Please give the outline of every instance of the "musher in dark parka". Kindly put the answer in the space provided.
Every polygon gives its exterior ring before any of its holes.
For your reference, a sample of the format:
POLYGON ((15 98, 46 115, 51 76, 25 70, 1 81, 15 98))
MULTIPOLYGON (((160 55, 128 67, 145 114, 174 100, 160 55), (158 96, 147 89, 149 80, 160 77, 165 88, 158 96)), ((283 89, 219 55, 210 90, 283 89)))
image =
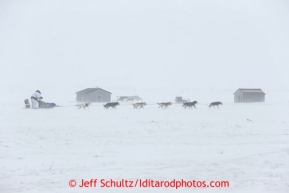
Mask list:
POLYGON ((42 95, 41 97, 41 92, 38 90, 37 90, 32 94, 31 98, 32 108, 35 109, 39 108, 39 103, 41 99, 43 99, 42 95))

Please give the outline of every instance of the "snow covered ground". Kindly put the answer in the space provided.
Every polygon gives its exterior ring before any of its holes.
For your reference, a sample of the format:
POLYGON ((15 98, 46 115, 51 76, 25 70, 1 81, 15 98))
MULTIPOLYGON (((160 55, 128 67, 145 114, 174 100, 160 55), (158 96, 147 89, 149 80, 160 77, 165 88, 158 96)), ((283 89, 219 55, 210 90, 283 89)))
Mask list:
POLYGON ((1 103, 0 156, 0 192, 7 193, 26 192, 57 192, 61 193, 68 192, 253 192, 271 192, 286 193, 289 189, 289 103, 269 103, 240 104, 226 103, 218 109, 210 109, 204 104, 197 105, 197 109, 182 109, 180 105, 174 104, 168 109, 158 109, 156 104, 147 105, 145 109, 135 110, 128 104, 122 104, 115 110, 105 110, 100 106, 92 106, 86 110, 78 110, 75 106, 60 107, 48 110, 31 110, 21 109, 18 104, 1 103), (176 190, 172 188, 99 188, 89 188, 69 187, 68 182, 72 179, 76 180, 78 186, 82 179, 89 180, 94 178, 119 180, 124 179, 184 180, 225 180, 230 182, 230 188, 180 188, 176 190))

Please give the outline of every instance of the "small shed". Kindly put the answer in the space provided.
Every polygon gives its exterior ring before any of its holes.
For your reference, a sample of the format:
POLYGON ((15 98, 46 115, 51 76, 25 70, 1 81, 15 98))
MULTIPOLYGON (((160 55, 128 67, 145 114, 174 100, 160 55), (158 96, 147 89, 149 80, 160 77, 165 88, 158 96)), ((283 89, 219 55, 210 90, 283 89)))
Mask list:
POLYGON ((188 102, 188 100, 185 100, 181 97, 179 96, 175 98, 175 103, 181 103, 188 102))
POLYGON ((259 102, 264 102, 265 100, 265 93, 260 89, 238 89, 234 94, 234 102, 237 103, 242 103, 259 102))
POLYGON ((122 101, 120 102, 129 101, 143 101, 141 100, 143 99, 138 96, 118 96, 117 99, 117 101, 122 101))
POLYGON ((77 98, 76 96, 76 101, 79 102, 90 102, 92 103, 111 102, 111 93, 103 89, 96 87, 98 88, 87 88, 83 90, 76 92, 77 98))

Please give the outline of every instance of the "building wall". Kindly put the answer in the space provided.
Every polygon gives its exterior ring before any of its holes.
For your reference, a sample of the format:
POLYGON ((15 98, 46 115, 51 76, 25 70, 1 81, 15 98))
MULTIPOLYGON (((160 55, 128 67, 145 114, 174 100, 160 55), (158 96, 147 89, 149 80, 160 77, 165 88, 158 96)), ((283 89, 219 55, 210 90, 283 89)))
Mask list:
POLYGON ((111 102, 111 94, 105 91, 101 90, 97 90, 88 94, 89 100, 92 102, 111 102))
POLYGON ((265 95, 261 93, 244 93, 244 98, 243 102, 264 102, 265 100, 265 95))
POLYGON ((85 102, 82 96, 83 96, 83 93, 77 93, 76 101, 79 102, 85 102))
POLYGON ((235 92, 234 97, 234 102, 237 103, 242 103, 243 101, 243 93, 242 92, 238 90, 238 91, 235 92))
POLYGON ((251 102, 264 102, 265 100, 265 94, 263 93, 244 93, 239 90, 234 93, 234 102, 237 103, 248 102, 246 103, 251 102))
POLYGON ((89 102, 93 103, 100 102, 111 102, 111 94, 105 91, 101 90, 97 90, 87 94, 83 93, 78 93, 77 95, 77 99, 76 97, 77 102, 89 102))

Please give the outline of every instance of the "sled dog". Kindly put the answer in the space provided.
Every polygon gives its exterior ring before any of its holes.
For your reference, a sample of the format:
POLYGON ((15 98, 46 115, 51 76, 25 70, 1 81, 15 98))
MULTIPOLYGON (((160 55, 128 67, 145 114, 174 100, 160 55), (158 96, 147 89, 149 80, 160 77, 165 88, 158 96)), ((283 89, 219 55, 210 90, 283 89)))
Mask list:
POLYGON ((183 103, 183 104, 182 108, 183 106, 185 110, 187 107, 192 108, 192 107, 196 108, 195 104, 199 102, 195 101, 192 101, 194 102, 187 102, 183 103))
POLYGON ((216 105, 219 109, 219 105, 222 105, 222 102, 213 102, 209 105, 210 109, 211 107, 215 108, 216 105))
POLYGON ((134 108, 135 109, 142 108, 146 105, 148 104, 146 102, 142 102, 140 103, 136 103, 132 104, 134 108))
POLYGON ((84 108, 82 109, 90 108, 88 107, 92 104, 90 103, 80 103, 76 105, 78 108, 79 109, 84 108))
POLYGON ((164 102, 162 103, 158 103, 159 107, 157 108, 163 108, 161 109, 165 108, 168 108, 171 104, 172 106, 172 102, 164 102))
POLYGON ((116 110, 116 106, 119 105, 119 102, 110 102, 112 103, 108 103, 102 106, 104 106, 104 109, 115 108, 116 110))

